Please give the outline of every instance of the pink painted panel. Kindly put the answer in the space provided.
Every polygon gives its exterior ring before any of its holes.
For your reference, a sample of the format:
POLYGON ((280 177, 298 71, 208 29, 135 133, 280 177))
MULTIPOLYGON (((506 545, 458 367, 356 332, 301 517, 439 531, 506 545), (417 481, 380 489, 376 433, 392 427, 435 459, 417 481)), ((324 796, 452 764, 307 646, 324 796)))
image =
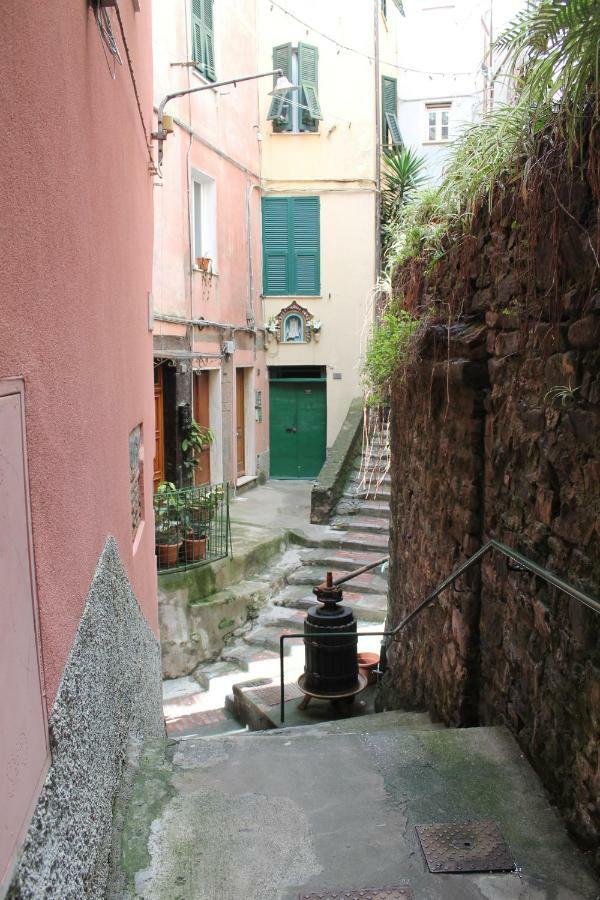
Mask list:
POLYGON ((23 397, 21 381, 6 380, 0 383, 0 718, 0 892, 10 876, 11 865, 28 824, 47 766, 49 755, 45 706, 42 695, 40 666, 37 637, 35 595, 32 564, 24 433, 23 397))

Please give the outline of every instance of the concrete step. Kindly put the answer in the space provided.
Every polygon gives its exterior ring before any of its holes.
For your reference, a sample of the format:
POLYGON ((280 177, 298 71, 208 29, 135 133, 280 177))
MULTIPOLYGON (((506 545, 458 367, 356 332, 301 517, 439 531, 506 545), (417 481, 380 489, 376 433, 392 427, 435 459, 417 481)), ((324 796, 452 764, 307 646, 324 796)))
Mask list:
POLYGON ((363 516, 371 518, 381 518, 389 520, 390 512, 389 503, 384 500, 369 500, 350 497, 349 495, 344 495, 342 499, 337 505, 336 512, 341 515, 352 515, 363 516))
POLYGON ((370 534, 389 535, 389 520, 381 518, 371 518, 359 516, 336 516, 331 519, 330 525, 332 529, 342 531, 357 531, 363 533, 370 534))
POLYGON ((201 664, 194 672, 194 677, 200 687, 207 691, 210 689, 211 682, 217 679, 224 678, 235 673, 240 671, 238 666, 234 663, 221 660, 214 662, 201 664))
MULTIPOLYGON (((387 594, 387 580, 381 576, 368 572, 358 576, 343 585, 344 595, 355 593, 366 594, 387 594)), ((304 585, 313 587, 324 582, 328 569, 310 566, 303 566, 288 577, 288 583, 292 585, 304 585)), ((333 569, 334 580, 348 573, 333 569)))
MULTIPOLYGON (((353 469, 352 472, 348 480, 347 485, 359 485, 365 483, 365 478, 361 478, 360 473, 353 469)), ((382 475, 381 484, 383 486, 387 486, 391 485, 391 476, 389 473, 383 476, 382 475)), ((366 480, 368 483, 368 476, 366 480)))
MULTIPOLYGON (((297 627, 289 628, 274 625, 256 628, 246 634, 244 639, 247 644, 252 647, 261 647, 275 652, 279 655, 280 643, 280 638, 282 634, 297 633, 302 635, 302 630, 297 627)), ((291 652, 291 642, 285 640, 284 645, 284 653, 287 657, 291 652)))
POLYGON ((391 491, 389 486, 384 487, 380 487, 376 490, 374 484, 372 488, 359 488, 353 489, 352 485, 346 487, 342 497, 347 499, 354 500, 385 502, 389 506, 391 499, 391 491))
MULTIPOLYGON (((359 620, 366 623, 384 624, 387 613, 387 594, 365 594, 357 592, 345 592, 343 601, 344 605, 350 606, 359 620)), ((275 597, 275 602, 281 604, 285 608, 292 608, 300 611, 304 614, 309 608, 316 605, 316 599, 313 593, 307 593, 303 586, 288 586, 275 597)))
POLYGON ((416 898, 442 898, 446 900, 480 900, 484 898, 577 898, 591 900, 598 895, 598 884, 584 855, 576 849, 515 740, 502 728, 427 729, 425 721, 412 726, 395 723, 389 716, 371 715, 331 725, 176 741, 166 752, 146 757, 131 791, 133 799, 124 812, 126 832, 134 842, 127 857, 129 881, 140 886, 140 895, 149 898, 176 896, 192 900, 256 900, 331 892, 332 884, 353 894, 357 887, 405 884, 416 898), (428 871, 414 826, 491 821, 497 825, 516 865, 514 871, 495 874, 468 872, 446 876, 428 871), (157 785, 170 785, 157 804, 157 785))
POLYGON ((382 534, 371 534, 363 532, 349 532, 340 540, 340 545, 342 549, 355 549, 363 551, 370 550, 380 550, 383 556, 389 553, 389 536, 387 532, 382 534))
POLYGON ((244 644, 240 644, 224 649, 222 656, 223 660, 236 664, 241 671, 248 672, 257 664, 261 664, 279 660, 279 653, 268 649, 244 644))
POLYGON ((338 550, 330 548, 318 548, 313 550, 307 551, 302 555, 302 564, 306 565, 329 566, 336 569, 350 572, 363 566, 376 561, 381 558, 382 554, 374 551, 352 551, 338 550))

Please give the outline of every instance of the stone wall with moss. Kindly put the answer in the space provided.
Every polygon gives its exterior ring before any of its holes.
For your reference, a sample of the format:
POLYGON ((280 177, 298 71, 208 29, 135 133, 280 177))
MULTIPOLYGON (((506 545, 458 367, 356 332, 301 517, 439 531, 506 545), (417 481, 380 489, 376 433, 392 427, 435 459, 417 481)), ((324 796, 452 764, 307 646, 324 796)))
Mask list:
MULTIPOLYGON (((438 261, 414 260, 395 272, 394 289, 409 310, 423 319, 416 362, 396 376, 392 399, 392 503, 390 621, 394 626, 454 568, 493 536, 597 597, 600 593, 600 247, 598 204, 590 167, 550 171, 530 190, 505 190, 476 213, 467 232, 455 235, 438 261)), ((513 732, 579 839, 597 853, 600 840, 600 616, 528 574, 511 570, 504 559, 494 553, 405 630, 389 652, 390 669, 379 696, 381 707, 425 706, 448 724, 504 724, 513 732)))

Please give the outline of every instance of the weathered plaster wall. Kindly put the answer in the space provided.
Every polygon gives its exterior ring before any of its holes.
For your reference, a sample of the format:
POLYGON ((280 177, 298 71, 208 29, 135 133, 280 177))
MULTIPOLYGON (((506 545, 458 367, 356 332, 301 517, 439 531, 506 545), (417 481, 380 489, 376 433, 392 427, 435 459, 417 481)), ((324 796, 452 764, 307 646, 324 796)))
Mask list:
POLYGON ((161 701, 160 647, 134 596, 113 538, 109 538, 99 560, 50 718, 52 764, 41 793, 8 896, 8 900, 74 900, 104 898, 112 840, 113 806, 128 750, 140 741, 164 736, 161 701))
MULTIPOLYGON (((392 396, 392 507, 390 623, 395 624, 490 536, 503 541, 597 598, 600 584, 600 272, 597 262, 598 232, 597 201, 586 178, 587 173, 532 185, 530 192, 509 194, 478 214, 469 233, 453 246, 428 275, 415 263, 396 273, 396 287, 413 311, 434 310, 421 336, 418 358, 392 396)), ((390 652, 391 667, 380 698, 381 705, 424 704, 445 721, 457 724, 507 724, 536 768, 576 834, 589 848, 599 847, 600 619, 589 609, 546 586, 541 580, 510 569, 498 554, 486 558, 480 570, 464 578, 406 630, 390 652)))
MULTIPOLYGON (((84 0, 29 5, 9 0, 2 4, 3 51, 0 66, 6 138, 0 151, 0 376, 24 376, 31 509, 45 681, 49 713, 79 624, 90 582, 108 534, 114 534, 135 593, 152 628, 158 629, 152 518, 152 470, 154 421, 152 391, 152 345, 148 327, 148 293, 151 289, 152 241, 152 180, 128 66, 118 67, 115 81, 111 78, 91 6, 84 0), (128 434, 140 422, 143 426, 145 461, 144 496, 145 522, 136 544, 132 542, 128 434)), ((137 14, 130 2, 121 4, 125 31, 135 65, 136 80, 147 124, 151 121, 151 25, 148 4, 137 14)), ((113 10, 111 17, 121 49, 122 44, 113 10)))

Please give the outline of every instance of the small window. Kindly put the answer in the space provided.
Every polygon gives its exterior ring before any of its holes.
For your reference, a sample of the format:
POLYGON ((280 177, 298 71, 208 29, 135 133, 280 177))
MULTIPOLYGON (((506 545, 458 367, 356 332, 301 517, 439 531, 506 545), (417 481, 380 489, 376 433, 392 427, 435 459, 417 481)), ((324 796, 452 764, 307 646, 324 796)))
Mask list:
POLYGON ((192 207, 190 212, 193 249, 193 263, 198 267, 216 272, 216 187, 215 180, 209 176, 192 169, 192 182, 191 201, 192 207), (203 265, 198 260, 204 260, 203 265))
POLYGON ((294 133, 318 131, 318 122, 323 118, 318 93, 318 48, 300 42, 297 47, 287 44, 278 46, 273 49, 273 68, 282 70, 291 83, 298 86, 298 91, 291 91, 284 95, 273 97, 270 104, 267 119, 273 122, 273 130, 277 132, 290 132, 294 133))
POLYGON ((143 470, 142 424, 135 427, 130 433, 129 438, 130 496, 130 502, 132 533, 134 539, 139 526, 144 518, 143 470))
POLYGON ((450 104, 427 104, 426 109, 427 115, 426 142, 446 142, 450 140, 450 104))

